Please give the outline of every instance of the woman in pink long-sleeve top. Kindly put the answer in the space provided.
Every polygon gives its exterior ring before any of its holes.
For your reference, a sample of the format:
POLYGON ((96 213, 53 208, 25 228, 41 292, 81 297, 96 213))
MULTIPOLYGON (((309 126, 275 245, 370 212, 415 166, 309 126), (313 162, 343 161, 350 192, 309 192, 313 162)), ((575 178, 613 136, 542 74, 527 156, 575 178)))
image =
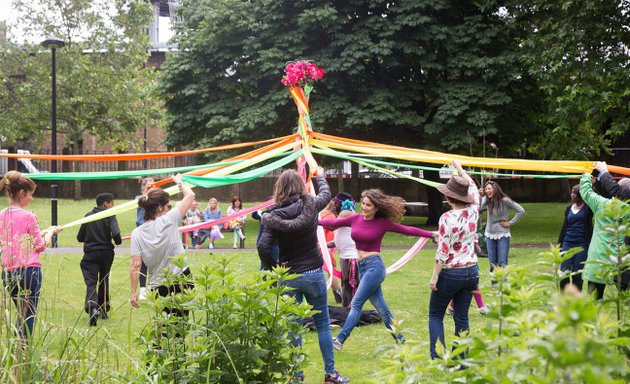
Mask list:
POLYGON ((11 171, 6 173, 0 182, 0 190, 5 188, 11 204, 0 212, 0 246, 2 253, 2 278, 5 286, 10 293, 18 311, 18 323, 16 329, 20 332, 19 336, 24 340, 28 340, 33 332, 42 278, 39 254, 44 251, 52 236, 61 230, 57 227, 51 227, 41 236, 36 215, 30 211, 25 210, 26 206, 32 201, 36 185, 32 180, 23 176, 18 171, 11 171))
POLYGON ((355 215, 342 219, 319 220, 320 225, 331 228, 351 227, 351 236, 355 243, 359 257, 358 265, 360 282, 355 295, 351 303, 351 310, 340 333, 332 340, 336 349, 340 350, 359 320, 364 303, 369 300, 379 313, 385 325, 392 333, 397 342, 404 342, 403 334, 395 334, 392 325, 393 316, 390 311, 384 298, 381 287, 386 275, 386 270, 380 255, 381 242, 386 232, 395 232, 412 236, 433 238, 433 233, 419 228, 398 224, 404 214, 405 201, 399 197, 387 195, 377 189, 371 189, 363 192, 361 198, 362 215, 355 215))

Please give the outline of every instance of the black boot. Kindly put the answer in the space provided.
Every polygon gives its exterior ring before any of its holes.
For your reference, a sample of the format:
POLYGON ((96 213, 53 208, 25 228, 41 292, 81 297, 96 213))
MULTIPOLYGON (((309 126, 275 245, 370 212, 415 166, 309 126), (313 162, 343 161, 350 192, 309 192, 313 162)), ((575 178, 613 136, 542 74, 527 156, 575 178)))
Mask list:
POLYGON ((96 309, 92 309, 90 314, 89 323, 90 326, 97 326, 97 322, 99 315, 99 311, 96 309))

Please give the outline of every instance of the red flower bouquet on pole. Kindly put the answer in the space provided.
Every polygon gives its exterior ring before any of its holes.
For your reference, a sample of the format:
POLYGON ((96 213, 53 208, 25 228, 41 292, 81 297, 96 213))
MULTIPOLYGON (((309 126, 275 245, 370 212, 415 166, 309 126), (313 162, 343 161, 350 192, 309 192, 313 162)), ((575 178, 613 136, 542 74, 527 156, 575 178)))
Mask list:
POLYGON ((298 61, 294 62, 289 62, 284 69, 285 74, 281 81, 284 85, 288 87, 300 114, 300 122, 298 126, 298 131, 304 140, 308 137, 308 132, 312 130, 308 107, 309 95, 313 88, 312 84, 316 81, 322 79, 325 72, 314 63, 309 61, 298 61))
POLYGON ((281 81, 285 86, 292 87, 305 87, 303 88, 311 87, 311 84, 320 79, 324 76, 325 72, 314 63, 306 61, 289 62, 285 68, 285 75, 281 81))

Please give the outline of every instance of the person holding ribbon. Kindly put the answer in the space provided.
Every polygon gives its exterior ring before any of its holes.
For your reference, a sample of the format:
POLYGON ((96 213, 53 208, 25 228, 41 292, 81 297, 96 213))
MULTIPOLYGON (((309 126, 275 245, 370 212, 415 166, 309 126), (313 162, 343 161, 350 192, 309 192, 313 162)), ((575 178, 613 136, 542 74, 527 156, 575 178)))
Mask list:
MULTIPOLYGON (((334 231, 324 227, 324 234, 332 265, 332 271, 329 272, 332 276, 332 280, 331 289, 336 303, 338 304, 342 303, 342 296, 341 281, 334 273, 337 269, 337 263, 335 257, 336 250, 334 240, 334 231)), ((333 219, 337 218, 338 212, 334 199, 333 198, 319 214, 319 219, 333 219)))
MULTIPOLYGON (((593 182, 591 174, 585 172, 580 179, 580 194, 588 207, 592 210, 594 219, 592 238, 588 248, 586 262, 582 272, 582 279, 588 282, 587 287, 587 292, 598 300, 603 300, 606 285, 615 285, 615 280, 608 274, 611 255, 618 258, 618 252, 624 247, 624 236, 618 236, 608 229, 626 225, 630 217, 626 216, 617 217, 607 214, 606 211, 609 207, 614 206, 616 198, 606 198, 596 193, 593 189, 593 182)), ((621 188, 630 188, 630 179, 624 178, 618 183, 621 188)), ((628 286, 623 284, 623 274, 622 281, 618 282, 623 290, 627 290, 628 286)), ((621 203, 624 209, 627 208, 627 203, 621 203)))
POLYGON ((333 340, 334 346, 339 351, 360 319, 362 307, 368 299, 378 312, 385 325, 390 331, 397 342, 404 343, 404 335, 396 333, 393 324, 393 316, 388 307, 383 295, 381 285, 386 276, 386 270, 380 254, 381 243, 386 232, 394 232, 412 236, 434 238, 434 233, 419 228, 401 225, 399 223, 403 216, 405 208, 405 200, 400 197, 387 195, 377 189, 364 190, 361 196, 361 215, 352 215, 342 219, 320 220, 319 225, 332 228, 351 227, 351 239, 355 242, 358 254, 359 285, 351 302, 351 310, 340 333, 333 340))
POLYGON ((453 316, 455 324, 455 336, 469 331, 468 313, 474 292, 477 288, 479 280, 479 272, 475 250, 477 224, 479 217, 479 195, 477 187, 472 179, 463 169, 458 161, 454 161, 454 167, 460 175, 452 175, 446 185, 440 184, 437 188, 445 197, 452 209, 442 215, 439 220, 438 243, 433 271, 429 284, 431 291, 429 307, 429 320, 430 354, 432 359, 439 358, 436 347, 438 340, 445 348, 443 320, 449 302, 453 301, 453 316))
POLYGON ((51 227, 42 235, 39 228, 37 216, 32 212, 25 209, 33 199, 36 185, 32 180, 15 171, 8 171, 0 182, 0 190, 5 188, 9 201, 9 206, 0 212, 0 242, 2 270, 2 280, 18 311, 18 322, 16 328, 19 336, 26 344, 33 334, 42 281, 42 277, 40 255, 50 244, 54 235, 61 231, 62 227, 51 227))
MULTIPOLYGON (((327 245, 335 247, 339 252, 341 271, 341 303, 343 307, 349 307, 354 296, 359 283, 358 278, 358 268, 357 264, 358 256, 356 245, 351 236, 351 229, 348 227, 341 227, 334 230, 333 240, 327 245)), ((340 219, 355 215, 355 203, 353 197, 348 193, 344 192, 340 192, 330 201, 334 204, 333 211, 335 217, 340 219)))
MULTIPOLYGON (((173 258, 185 253, 178 230, 178 225, 192 205, 196 195, 189 186, 182 183, 181 173, 172 177, 183 195, 182 201, 178 202, 175 208, 171 209, 169 194, 160 188, 153 188, 139 198, 138 205, 144 209, 144 224, 132 230, 130 250, 131 256, 130 274, 131 306, 139 307, 137 290, 141 264, 147 264, 147 282, 150 289, 165 297, 179 293, 184 289, 190 289, 193 285, 166 285, 162 276, 162 271, 167 270, 174 274, 192 275, 187 265, 181 268, 173 264, 173 258)), ((188 312, 164 307, 164 313, 185 317, 188 312)))
MULTIPOLYGON (((323 270, 323 256, 318 244, 317 233, 317 214, 327 205, 331 198, 330 189, 324 175, 324 170, 320 166, 315 179, 319 188, 318 194, 314 197, 308 194, 305 183, 299 173, 293 170, 286 170, 279 177, 274 187, 275 208, 262 215, 261 222, 264 227, 264 231, 257 245, 259 255, 263 264, 270 267, 277 265, 288 267, 292 274, 298 274, 297 278, 281 282, 292 289, 289 294, 299 302, 306 300, 316 312, 313 316, 318 335, 319 346, 324 363, 325 375, 325 383, 349 383, 349 379, 341 375, 335 368, 334 354, 328 307, 328 300, 326 279, 323 270), (276 240, 279 248, 279 261, 275 261, 272 256, 272 250, 276 240)), ((303 381, 304 376, 301 371, 296 374, 296 380, 303 381)), ((301 346, 301 338, 292 340, 296 347, 301 346)))

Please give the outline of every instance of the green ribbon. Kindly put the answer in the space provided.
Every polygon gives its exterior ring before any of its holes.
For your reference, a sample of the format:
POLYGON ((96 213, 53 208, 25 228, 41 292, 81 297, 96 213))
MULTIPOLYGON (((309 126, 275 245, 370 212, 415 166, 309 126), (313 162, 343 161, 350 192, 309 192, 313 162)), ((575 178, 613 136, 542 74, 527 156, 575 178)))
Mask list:
POLYGON ((101 172, 71 172, 49 173, 30 174, 26 175, 31 179, 36 180, 88 180, 111 179, 117 179, 137 177, 148 176, 162 174, 174 174, 198 169, 213 168, 235 164, 243 161, 241 159, 236 161, 222 162, 191 166, 168 168, 163 168, 148 170, 115 171, 101 172))
POLYGON ((203 176, 183 175, 183 181, 193 185, 205 188, 212 188, 220 186, 250 181, 260 177, 274 170, 290 163, 299 157, 303 154, 303 150, 301 149, 296 152, 292 152, 288 156, 258 168, 238 174, 217 177, 209 176, 203 176))
MULTIPOLYGON (((302 150, 295 152, 290 152, 288 156, 257 169, 239 174, 229 175, 216 177, 204 176, 191 176, 183 175, 184 181, 193 185, 203 185, 208 187, 224 185, 248 181, 260 177, 269 172, 293 161, 302 154, 302 150)), ((63 225, 63 229, 91 222, 132 210, 137 208, 137 200, 132 200, 103 211, 82 218, 63 225)), ((257 159, 249 159, 242 162, 252 166, 258 162, 267 160, 265 157, 257 159)), ((164 190, 170 195, 178 194, 179 190, 175 185, 164 190)))

